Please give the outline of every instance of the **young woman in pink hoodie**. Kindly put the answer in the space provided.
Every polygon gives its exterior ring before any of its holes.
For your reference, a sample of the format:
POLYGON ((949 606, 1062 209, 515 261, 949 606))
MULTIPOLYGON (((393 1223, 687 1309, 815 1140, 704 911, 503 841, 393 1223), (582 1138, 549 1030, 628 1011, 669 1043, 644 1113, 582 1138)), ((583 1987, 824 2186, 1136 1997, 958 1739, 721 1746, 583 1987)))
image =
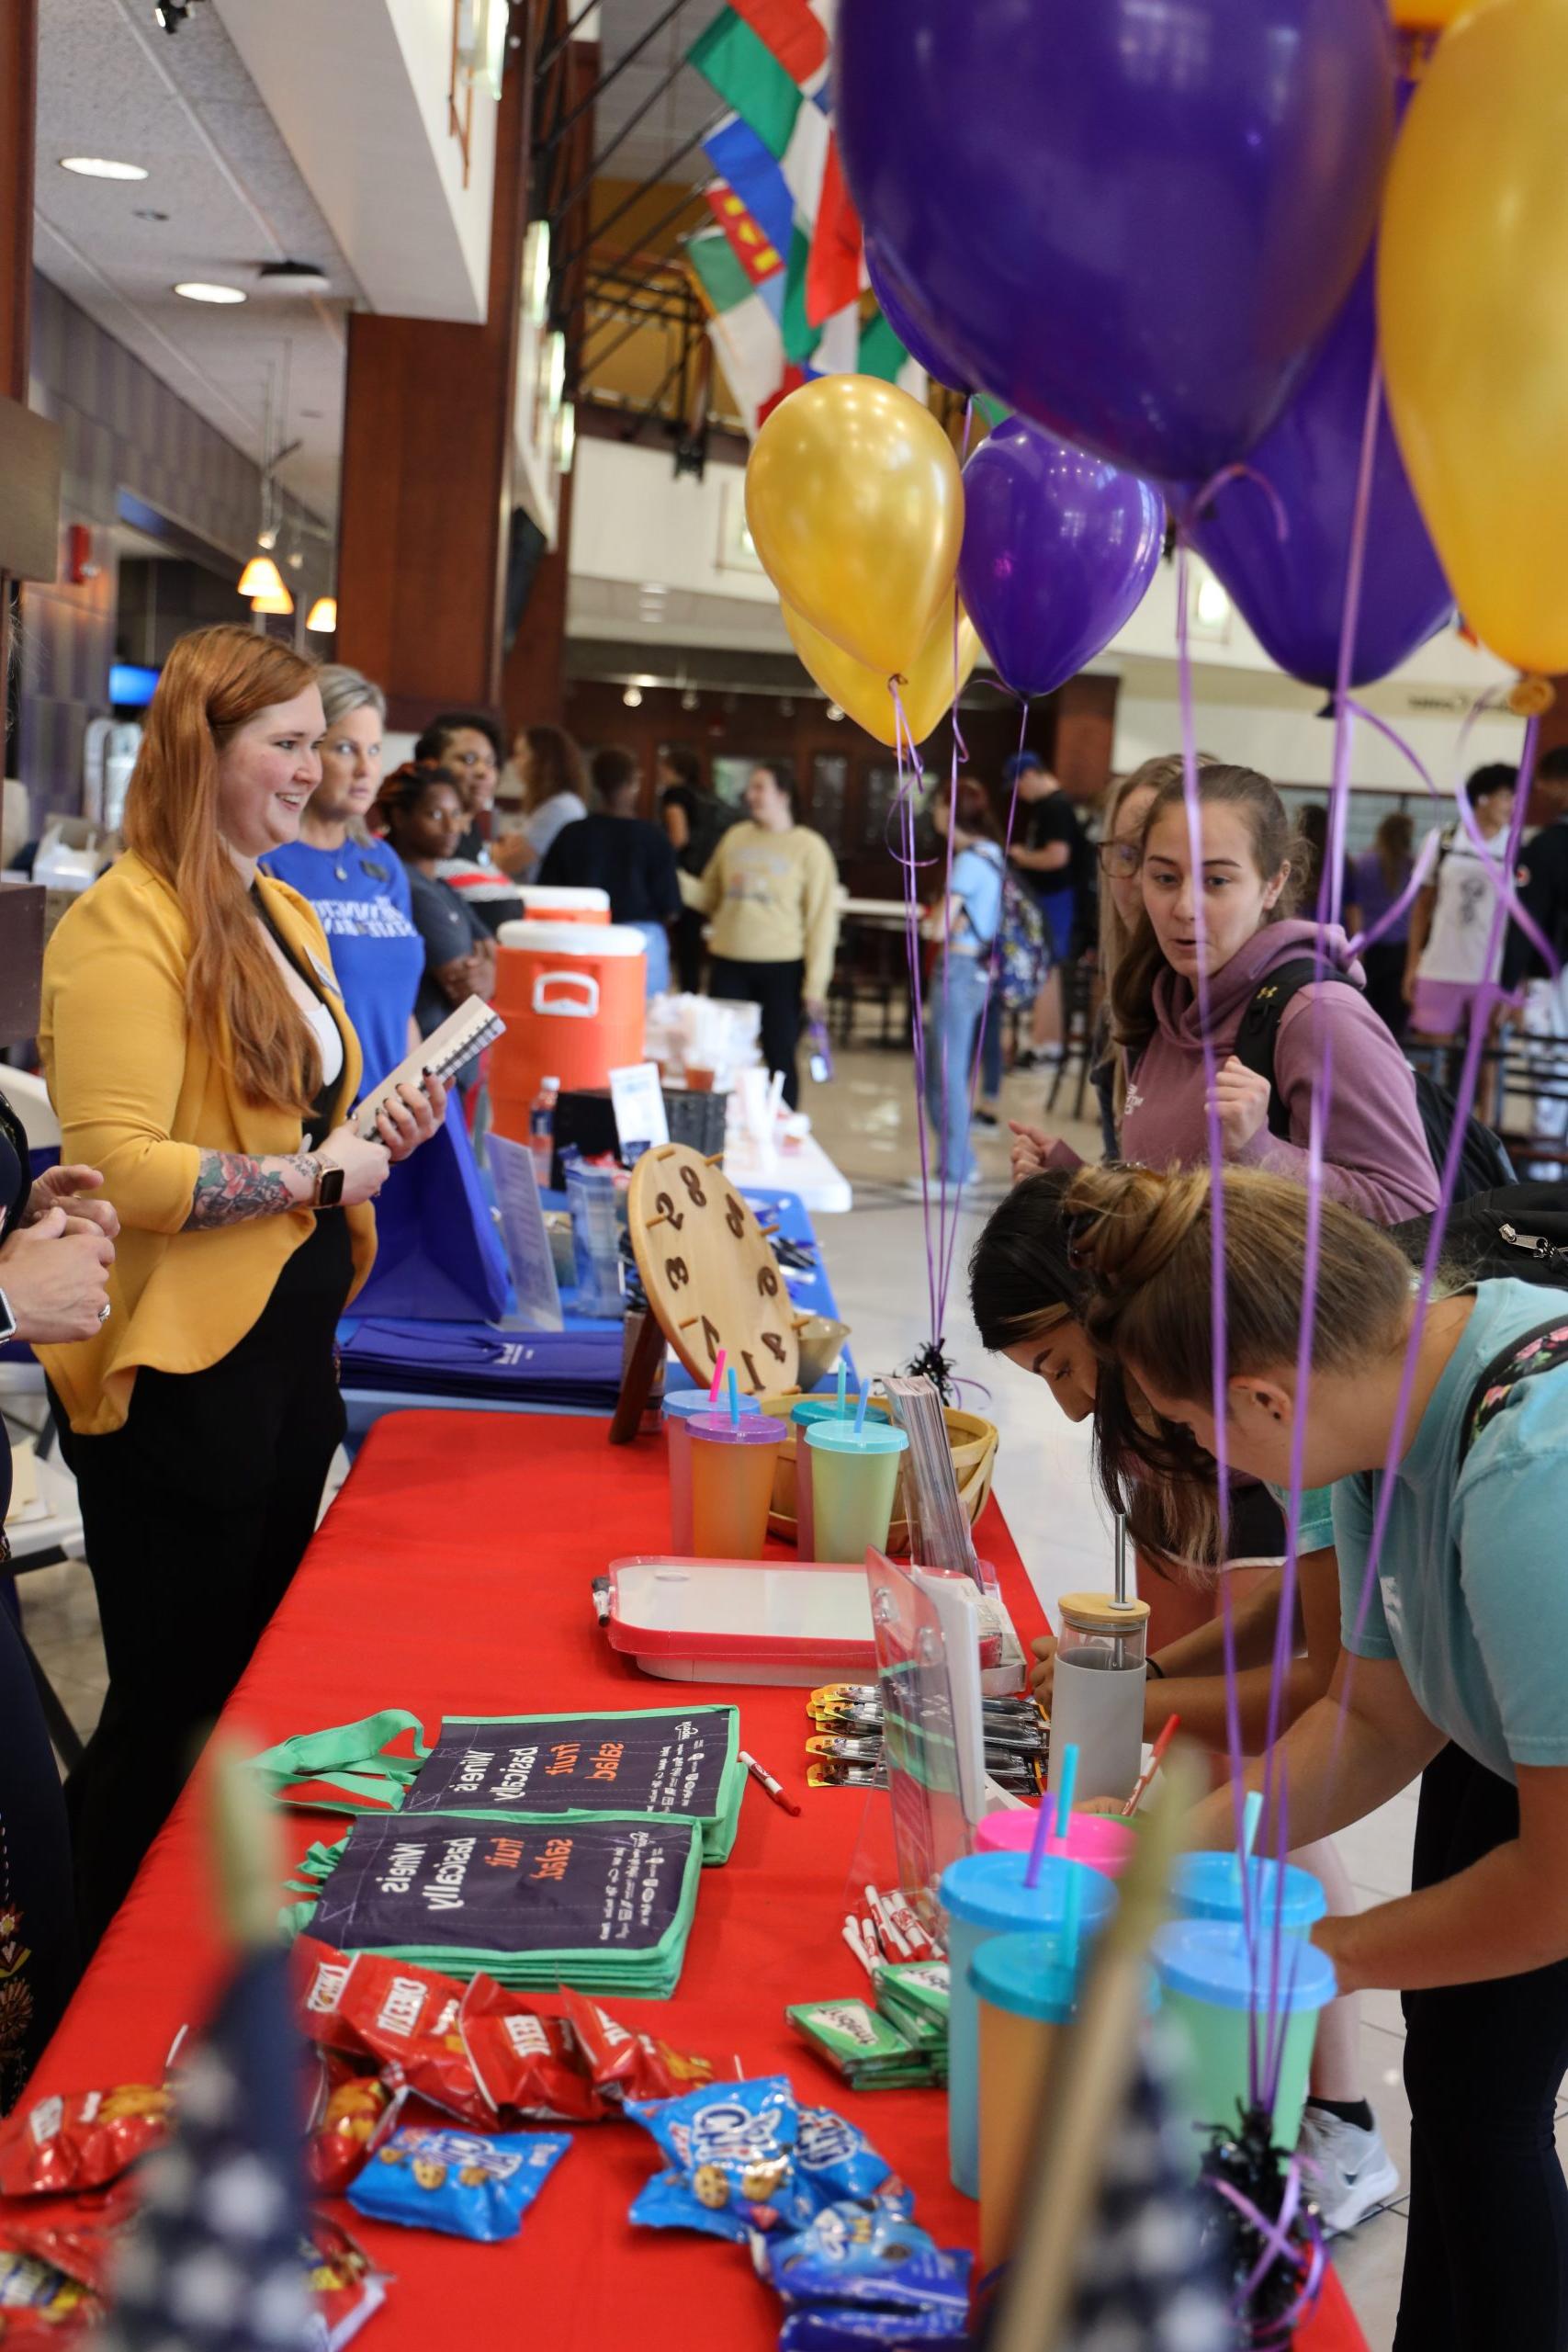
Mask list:
MULTIPOLYGON (((1198 989, 1200 893, 1221 1145, 1225 1160, 1305 1182, 1313 1078, 1321 1051, 1332 1055, 1322 1173, 1326 1193, 1382 1225, 1393 1225, 1434 1208, 1438 1186, 1416 1105, 1413 1076, 1392 1035, 1364 999, 1365 976, 1341 927, 1292 919, 1304 858, 1274 785, 1247 768, 1213 764, 1199 771, 1202 863, 1194 872, 1182 780, 1175 777, 1156 793, 1143 830, 1143 920, 1111 983, 1111 1032, 1127 1063, 1127 1091, 1120 1136, 1122 1160, 1159 1170, 1207 1165, 1210 1147, 1206 1078, 1198 989), (1274 1080, 1290 1116, 1288 1137, 1269 1133, 1269 1080, 1245 1068, 1235 1053, 1237 1035, 1256 992, 1271 973, 1320 951, 1329 977, 1299 989, 1285 1010, 1274 1043, 1274 1080)), ((1015 1178, 1038 1167, 1077 1164, 1072 1148, 1036 1130, 1021 1130, 1014 1154, 1015 1178)))

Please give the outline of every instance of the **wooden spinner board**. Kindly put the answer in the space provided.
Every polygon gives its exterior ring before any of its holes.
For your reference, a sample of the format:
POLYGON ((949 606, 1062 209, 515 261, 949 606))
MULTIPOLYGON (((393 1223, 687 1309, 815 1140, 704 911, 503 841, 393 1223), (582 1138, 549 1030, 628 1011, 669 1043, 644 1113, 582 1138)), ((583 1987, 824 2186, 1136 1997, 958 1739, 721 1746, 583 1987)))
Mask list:
POLYGON ((671 1144, 646 1151, 634 1169, 627 1201, 628 1231, 650 1309, 690 1375, 705 1385, 722 1348, 742 1392, 760 1395, 795 1388, 798 1372, 798 1340, 793 1306, 777 1261, 750 1207, 715 1163, 685 1145, 671 1144))

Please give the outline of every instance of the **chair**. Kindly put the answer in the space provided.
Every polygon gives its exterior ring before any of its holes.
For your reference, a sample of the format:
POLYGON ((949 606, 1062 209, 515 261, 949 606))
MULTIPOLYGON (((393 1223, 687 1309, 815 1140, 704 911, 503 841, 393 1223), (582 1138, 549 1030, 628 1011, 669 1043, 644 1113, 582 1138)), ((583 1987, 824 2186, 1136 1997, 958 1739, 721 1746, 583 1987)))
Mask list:
POLYGON ((1085 1100, 1095 1057, 1096 1030, 1096 970, 1087 960, 1080 957, 1065 962, 1060 967, 1063 1000, 1063 1043, 1045 1104, 1048 1112, 1055 1111, 1064 1080, 1076 1065, 1077 1081, 1072 1114, 1076 1120, 1083 1118, 1085 1100))

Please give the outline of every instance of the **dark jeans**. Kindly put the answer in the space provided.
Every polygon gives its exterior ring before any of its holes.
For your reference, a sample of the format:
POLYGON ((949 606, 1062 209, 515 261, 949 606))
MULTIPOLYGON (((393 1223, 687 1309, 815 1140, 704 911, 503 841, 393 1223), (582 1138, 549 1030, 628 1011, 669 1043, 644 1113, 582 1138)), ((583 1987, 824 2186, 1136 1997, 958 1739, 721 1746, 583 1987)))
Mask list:
MULTIPOLYGON (((1412 2118, 1409 2219, 1395 2352, 1561 2352, 1568 2343, 1568 2194, 1554 2143, 1554 2106, 1568 2061, 1568 1961, 1512 1977, 1404 1995, 1404 2075, 1412 2118)), ((1423 1775, 1412 1878, 1417 1890, 1454 1875, 1518 1834, 1518 1804, 1515 1788, 1450 1744, 1423 1775)))
POLYGON ((670 930, 671 946, 678 988, 684 993, 699 993, 705 954, 705 918, 691 909, 684 909, 670 930))
POLYGON ((715 956, 710 965, 708 993, 714 998, 758 1003, 761 1013, 761 1046, 769 1071, 784 1073, 784 1100, 792 1110, 798 1106, 799 1083, 795 1059, 802 1018, 802 998, 805 967, 803 959, 775 962, 743 962, 715 956))
POLYGON ((78 1910, 85 1950, 95 1947, 184 1784, 200 1747, 288 1588, 313 1531, 327 1472, 346 1424, 333 1365, 333 1334, 349 1283, 348 1231, 341 1217, 323 1215, 311 1239, 289 1260, 259 1321, 225 1358, 194 1375, 139 1371, 125 1426, 107 1436, 74 1435, 56 1402, 65 1456, 77 1479, 86 1552, 97 1596, 110 1682, 102 1717, 65 1791, 74 1840, 78 1910))
MULTIPOLYGON (((65 2007, 80 1972, 72 1891, 71 1846, 58 1770, 17 1618, 16 1591, 5 1571, 0 1572, 0 1914, 16 1908, 21 1923, 8 1962, 0 1958, 0 2116, 16 2102, 65 2007)), ((0 1473, 0 1486, 9 1488, 9 1462, 0 1473)))

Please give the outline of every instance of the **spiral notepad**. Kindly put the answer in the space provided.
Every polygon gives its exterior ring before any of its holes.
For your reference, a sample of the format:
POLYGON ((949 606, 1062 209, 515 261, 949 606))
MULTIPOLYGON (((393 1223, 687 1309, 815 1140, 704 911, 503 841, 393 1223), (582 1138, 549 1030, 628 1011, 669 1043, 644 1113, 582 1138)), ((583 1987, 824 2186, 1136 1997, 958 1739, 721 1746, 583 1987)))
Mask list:
POLYGON ((479 1053, 504 1034, 504 1023, 483 1000, 475 995, 457 1010, 389 1075, 365 1095, 353 1123, 363 1139, 374 1139, 376 1117, 402 1083, 418 1088, 427 1072, 447 1081, 479 1053))

